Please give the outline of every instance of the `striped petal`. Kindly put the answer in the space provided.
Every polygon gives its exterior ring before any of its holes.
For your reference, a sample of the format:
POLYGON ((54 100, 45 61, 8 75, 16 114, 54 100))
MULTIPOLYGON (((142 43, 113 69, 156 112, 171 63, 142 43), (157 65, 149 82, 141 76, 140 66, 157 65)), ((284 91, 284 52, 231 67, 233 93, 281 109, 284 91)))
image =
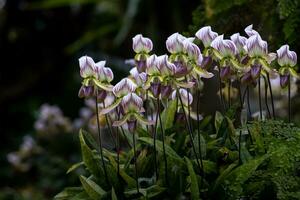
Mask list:
POLYGON ((82 56, 83 57, 79 58, 80 74, 82 78, 95 77, 97 76, 95 68, 95 63, 93 59, 91 57, 87 56, 82 56))
POLYGON ((140 34, 137 35, 132 39, 133 43, 132 42, 132 47, 136 54, 137 53, 148 53, 153 49, 153 45, 152 41, 148 38, 144 37, 140 34))
POLYGON ((282 45, 277 51, 278 60, 277 60, 279 65, 282 66, 290 66, 292 67, 296 65, 297 63, 297 55, 294 51, 290 51, 289 49, 289 45, 282 45))
POLYGON ((128 78, 123 78, 120 82, 115 85, 112 90, 115 96, 120 98, 121 97, 122 97, 128 94, 129 93, 131 93, 135 91, 137 87, 135 83, 131 80, 128 78))
POLYGON ((166 41, 166 47, 169 52, 173 54, 180 53, 182 53, 184 49, 184 43, 183 43, 187 38, 183 36, 177 32, 178 33, 175 33, 168 37, 168 39, 166 41))
POLYGON ((200 39, 205 47, 209 47, 211 43, 218 35, 218 33, 214 32, 211 30, 211 26, 206 26, 202 28, 197 31, 195 35, 198 39, 200 39))

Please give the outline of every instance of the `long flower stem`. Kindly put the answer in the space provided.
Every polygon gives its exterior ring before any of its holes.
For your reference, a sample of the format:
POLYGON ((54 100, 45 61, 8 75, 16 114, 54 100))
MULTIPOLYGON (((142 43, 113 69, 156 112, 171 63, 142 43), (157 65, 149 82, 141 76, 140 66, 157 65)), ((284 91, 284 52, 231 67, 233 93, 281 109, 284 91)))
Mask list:
MULTIPOLYGON (((147 119, 148 115, 148 104, 149 106, 148 101, 148 90, 146 90, 146 94, 145 107, 145 116, 147 119)), ((147 124, 146 127, 147 132, 149 132, 149 127, 147 124)))
POLYGON ((269 118, 271 118, 271 114, 268 103, 268 85, 267 80, 264 76, 265 93, 265 103, 267 110, 269 118))
POLYGON ((100 155, 102 164, 105 177, 107 185, 109 185, 109 181, 107 173, 106 166, 104 160, 102 145, 101 134, 101 132, 99 118, 98 101, 98 91, 95 93, 97 93, 95 98, 96 102, 96 110, 97 124, 98 134, 99 150, 100 155))
POLYGON ((153 141, 154 153, 154 157, 155 171, 155 175, 157 181, 158 179, 158 173, 157 158, 156 142, 157 132, 158 120, 158 116, 159 110, 157 105, 157 112, 155 122, 155 126, 153 132, 154 132, 153 135, 153 141))
POLYGON ((239 133, 239 142, 238 146, 239 160, 239 164, 243 163, 241 161, 241 138, 242 130, 240 130, 239 133))
MULTIPOLYGON (((113 130, 111 126, 112 122, 111 124, 111 119, 110 121, 107 114, 105 114, 105 118, 107 126, 108 126, 109 132, 110 135, 116 149, 117 146, 115 137, 113 135, 113 130)), ((105 103, 103 100, 103 108, 105 108, 105 103)))
POLYGON ((250 90, 248 85, 246 90, 247 92, 247 105, 250 118, 252 117, 251 107, 250 100, 250 90))
MULTIPOLYGON (((200 158, 201 168, 203 169, 202 151, 201 148, 201 142, 200 127, 199 111, 200 104, 199 106, 200 102, 200 92, 198 88, 197 90, 197 109, 196 107, 197 113, 197 127, 198 143, 198 149, 200 158)), ((204 173, 203 174, 204 176, 204 173)))
POLYGON ((259 102, 259 106, 260 120, 262 120, 262 110, 261 95, 261 84, 260 75, 258 78, 258 88, 259 102))
POLYGON ((135 172, 136 188, 138 193, 139 193, 139 189, 138 176, 137 161, 136 147, 135 132, 135 131, 132 132, 133 138, 133 142, 134 156, 135 172))
POLYGON ((291 82, 290 78, 291 78, 289 74, 288 79, 288 121, 290 124, 291 120, 291 82))
POLYGON ((201 166, 200 165, 198 156, 196 152, 195 143, 194 145, 192 130, 190 128, 189 122, 185 112, 184 107, 181 96, 178 89, 177 90, 176 92, 181 104, 181 106, 185 119, 187 128, 188 128, 190 138, 192 146, 193 152, 195 155, 197 164, 200 172, 202 172, 201 166))
POLYGON ((166 185, 169 186, 168 173, 168 167, 166 154, 165 145, 165 136, 162 122, 160 112, 160 102, 158 97, 157 100, 157 109, 158 113, 157 113, 158 115, 160 126, 161 131, 162 135, 163 152, 164 161, 165 169, 165 173, 166 185))
POLYGON ((220 102, 223 109, 224 112, 225 110, 225 105, 222 92, 222 82, 220 72, 220 66, 218 66, 219 74, 218 79, 219 77, 219 88, 220 102))
POLYGON ((231 81, 232 80, 228 79, 228 108, 232 107, 231 106, 231 81))
POLYGON ((274 105, 274 101, 273 96, 272 87, 270 79, 269 73, 267 73, 267 79, 269 87, 269 89, 271 100, 272 109, 273 119, 276 119, 276 117, 274 105))

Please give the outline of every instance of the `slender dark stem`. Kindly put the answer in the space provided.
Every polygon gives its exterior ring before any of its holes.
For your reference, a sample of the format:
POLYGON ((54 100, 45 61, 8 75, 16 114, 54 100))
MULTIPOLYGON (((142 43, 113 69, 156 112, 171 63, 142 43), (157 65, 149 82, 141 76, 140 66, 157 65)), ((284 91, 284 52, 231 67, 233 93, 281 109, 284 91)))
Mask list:
POLYGON ((247 92, 247 105, 250 118, 252 117, 251 107, 250 102, 250 92, 249 87, 248 85, 246 90, 247 92))
MULTIPOLYGON (((190 96, 189 95, 190 91, 187 87, 188 96, 187 94, 188 106, 188 113, 189 125, 192 127, 190 127, 192 131, 193 129, 191 121, 191 117, 190 106, 190 102, 189 104, 190 100, 190 96)), ((187 77, 185 77, 185 81, 187 82, 187 77)))
POLYGON ((155 124, 153 136, 153 140, 154 154, 155 171, 156 180, 158 180, 158 173, 157 158, 156 142, 157 133, 158 119, 159 108, 157 104, 157 111, 156 115, 155 124))
POLYGON ((271 118, 271 114, 268 104, 268 85, 267 80, 264 76, 264 81, 265 85, 264 83, 265 87, 265 103, 267 110, 269 118, 271 118))
POLYGON ((137 191, 139 194, 139 189, 138 176, 137 161, 136 146, 135 135, 135 131, 132 132, 133 137, 133 141, 134 157, 135 171, 135 175, 136 185, 137 191))
POLYGON ((276 119, 276 117, 274 105, 274 101, 273 96, 272 87, 269 74, 267 72, 267 79, 269 87, 269 89, 271 100, 272 109, 273 119, 276 119))
POLYGON ((158 97, 157 100, 157 104, 158 110, 157 108, 158 114, 158 115, 160 126, 161 131, 162 135, 163 152, 163 153, 165 168, 165 173, 166 185, 169 186, 168 173, 168 169, 167 160, 165 148, 165 135, 162 122, 160 112, 160 102, 158 97))
POLYGON ((258 87, 259 101, 259 108, 260 116, 260 120, 262 120, 262 110, 261 95, 261 84, 260 75, 258 78, 258 87))
POLYGON ((96 101, 96 110, 97 124, 98 134, 99 150, 100 155, 103 168, 105 177, 107 184, 108 185, 109 185, 109 181, 107 173, 106 166, 104 160, 102 145, 101 134, 100 124, 99 119, 98 102, 98 92, 97 90, 95 99, 96 101))
POLYGON ((192 146, 193 151, 195 155, 197 164, 200 172, 202 172, 201 166, 200 165, 198 156, 196 152, 196 149, 194 144, 192 130, 190 128, 189 122, 185 112, 184 107, 181 96, 178 89, 177 90, 176 92, 181 104, 181 106, 185 119, 187 128, 188 128, 190 138, 192 146))
POLYGON ((230 109, 231 105, 231 81, 232 80, 228 79, 228 106, 230 109))
POLYGON ((225 108, 225 105, 222 92, 222 82, 220 74, 220 66, 218 66, 219 72, 219 77, 218 75, 219 81, 219 88, 220 102, 224 112, 225 108))
MULTIPOLYGON (((199 99, 200 95, 200 92, 197 88, 197 109, 196 107, 197 113, 197 126, 198 142, 198 147, 200 159, 201 167, 203 170, 203 163, 202 156, 201 143, 200 128, 199 110, 200 98, 199 99)), ((204 173, 203 174, 204 176, 204 173)))
MULTIPOLYGON (((117 147, 116 140, 114 136, 113 135, 113 130, 112 129, 110 119, 109 121, 108 116, 109 115, 105 114, 105 118, 107 126, 108 126, 109 132, 110 135, 114 144, 115 148, 117 147)), ((105 103, 103 100, 103 108, 105 108, 105 103)))
MULTIPOLYGON (((145 115, 146 119, 148 116, 148 90, 146 90, 146 95, 145 108, 145 113, 146 117, 145 115)), ((149 127, 147 124, 146 127, 147 132, 149 132, 149 127)))
POLYGON ((239 95, 239 99, 241 108, 242 111, 244 104, 244 95, 242 96, 241 82, 239 80, 238 85, 239 95))
POLYGON ((290 124, 291 120, 291 82, 290 78, 291 78, 289 74, 288 79, 288 121, 290 124))
POLYGON ((238 146, 239 158, 239 164, 243 163, 241 161, 241 138, 242 130, 240 130, 239 135, 239 142, 238 146))
MULTIPOLYGON (((116 137, 116 141, 117 147, 116 145, 117 157, 117 167, 118 177, 120 177, 120 137, 119 128, 117 127, 116 137)), ((120 115, 117 107, 116 109, 117 117, 118 121, 120 119, 120 115)))

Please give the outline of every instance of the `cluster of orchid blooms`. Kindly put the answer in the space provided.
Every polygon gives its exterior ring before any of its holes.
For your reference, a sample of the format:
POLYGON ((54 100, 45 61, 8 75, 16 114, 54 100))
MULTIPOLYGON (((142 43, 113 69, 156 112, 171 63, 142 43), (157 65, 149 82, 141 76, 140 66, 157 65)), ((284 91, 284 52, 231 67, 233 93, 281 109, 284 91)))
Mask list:
POLYGON ((264 79, 269 81, 269 86, 271 89, 270 80, 279 74, 281 78, 281 87, 287 87, 290 80, 290 76, 298 77, 295 67, 297 60, 297 56, 294 51, 290 51, 288 45, 284 45, 277 50, 277 53, 269 53, 267 42, 263 40, 259 33, 253 29, 251 25, 244 29, 248 37, 241 36, 238 32, 234 34, 228 39, 224 39, 224 35, 219 35, 208 26, 202 28, 196 32, 195 37, 188 38, 178 33, 172 34, 166 41, 166 48, 170 54, 158 56, 150 53, 153 48, 153 44, 151 40, 139 34, 134 37, 132 47, 136 54, 134 58, 135 63, 135 67, 130 70, 130 75, 119 82, 114 86, 110 84, 114 77, 112 69, 105 67, 106 62, 102 61, 95 63, 91 57, 84 56, 79 59, 80 69, 80 74, 83 79, 82 86, 79 92, 79 97, 87 98, 92 97, 96 98, 96 103, 104 101, 107 95, 114 97, 114 101, 109 105, 103 105, 99 113, 105 115, 111 112, 115 113, 117 117, 111 125, 120 127, 127 123, 129 131, 133 132, 138 124, 149 126, 156 125, 160 110, 160 102, 167 106, 169 100, 176 100, 178 108, 176 112, 183 112, 188 125, 190 118, 200 121, 202 117, 199 114, 197 105, 197 113, 192 112, 190 108, 193 100, 192 92, 200 92, 203 84, 201 78, 208 79, 214 76, 213 70, 218 71, 218 75, 220 82, 220 97, 222 97, 222 83, 230 84, 236 82, 247 87, 255 86, 258 81, 260 88, 260 78, 264 76, 264 79), (157 102, 158 108, 155 120, 148 118, 147 106, 151 103, 157 102), (280 67, 278 71, 270 64, 276 60, 280 67), (199 46, 203 47, 202 52, 199 46))

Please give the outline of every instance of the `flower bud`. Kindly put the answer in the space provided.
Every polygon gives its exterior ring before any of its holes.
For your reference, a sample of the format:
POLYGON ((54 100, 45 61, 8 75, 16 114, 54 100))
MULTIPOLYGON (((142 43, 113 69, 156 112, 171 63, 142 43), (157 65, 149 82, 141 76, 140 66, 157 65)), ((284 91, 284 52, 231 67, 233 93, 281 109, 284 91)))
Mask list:
POLYGON ((116 97, 120 97, 119 98, 124 96, 135 91, 137 86, 136 85, 133 81, 128 78, 123 78, 122 80, 113 87, 113 92, 116 97))
POLYGON ((94 96, 94 87, 92 86, 84 86, 82 85, 79 91, 78 96, 80 98, 86 98, 94 96))
POLYGON ((148 38, 144 37, 140 34, 137 35, 132 39, 133 41, 132 47, 136 54, 137 53, 148 53, 152 50, 153 46, 153 45, 152 41, 148 38))
POLYGON ((284 88, 288 86, 289 79, 289 75, 280 75, 280 84, 282 88, 284 88))
POLYGON ((161 90, 161 84, 158 82, 152 82, 150 88, 151 91, 154 97, 157 98, 159 97, 161 90))
POLYGON ((206 56, 202 58, 204 59, 203 60, 201 65, 200 65, 202 69, 209 70, 213 63, 213 60, 211 56, 206 56))
POLYGON ((226 67, 221 67, 220 72, 220 77, 222 80, 226 80, 230 78, 231 74, 231 71, 230 66, 224 66, 226 67))
POLYGON ((257 64, 255 64, 251 66, 251 71, 250 69, 251 76, 253 80, 257 79, 260 75, 261 70, 262 66, 263 65, 257 64))
POLYGON ((289 49, 289 45, 284 45, 280 47, 281 48, 277 50, 278 59, 277 60, 279 65, 282 66, 288 66, 292 67, 296 65, 297 63, 297 55, 294 51, 290 51, 289 49))
POLYGON ((218 33, 212 31, 210 26, 206 26, 202 28, 196 32, 195 36, 202 41, 202 42, 205 47, 209 47, 210 46, 212 41, 218 36, 218 33))
POLYGON ((161 97, 163 98, 167 98, 165 99, 169 98, 169 97, 172 92, 172 87, 169 85, 161 85, 161 97))
POLYGON ((95 77, 97 76, 95 69, 95 64, 92 58, 87 56, 82 56, 80 59, 79 57, 80 74, 82 78, 95 77))
POLYGON ((178 33, 175 33, 168 37, 168 39, 166 41, 166 46, 168 51, 173 54, 180 53, 184 52, 184 42, 187 38, 178 33))

